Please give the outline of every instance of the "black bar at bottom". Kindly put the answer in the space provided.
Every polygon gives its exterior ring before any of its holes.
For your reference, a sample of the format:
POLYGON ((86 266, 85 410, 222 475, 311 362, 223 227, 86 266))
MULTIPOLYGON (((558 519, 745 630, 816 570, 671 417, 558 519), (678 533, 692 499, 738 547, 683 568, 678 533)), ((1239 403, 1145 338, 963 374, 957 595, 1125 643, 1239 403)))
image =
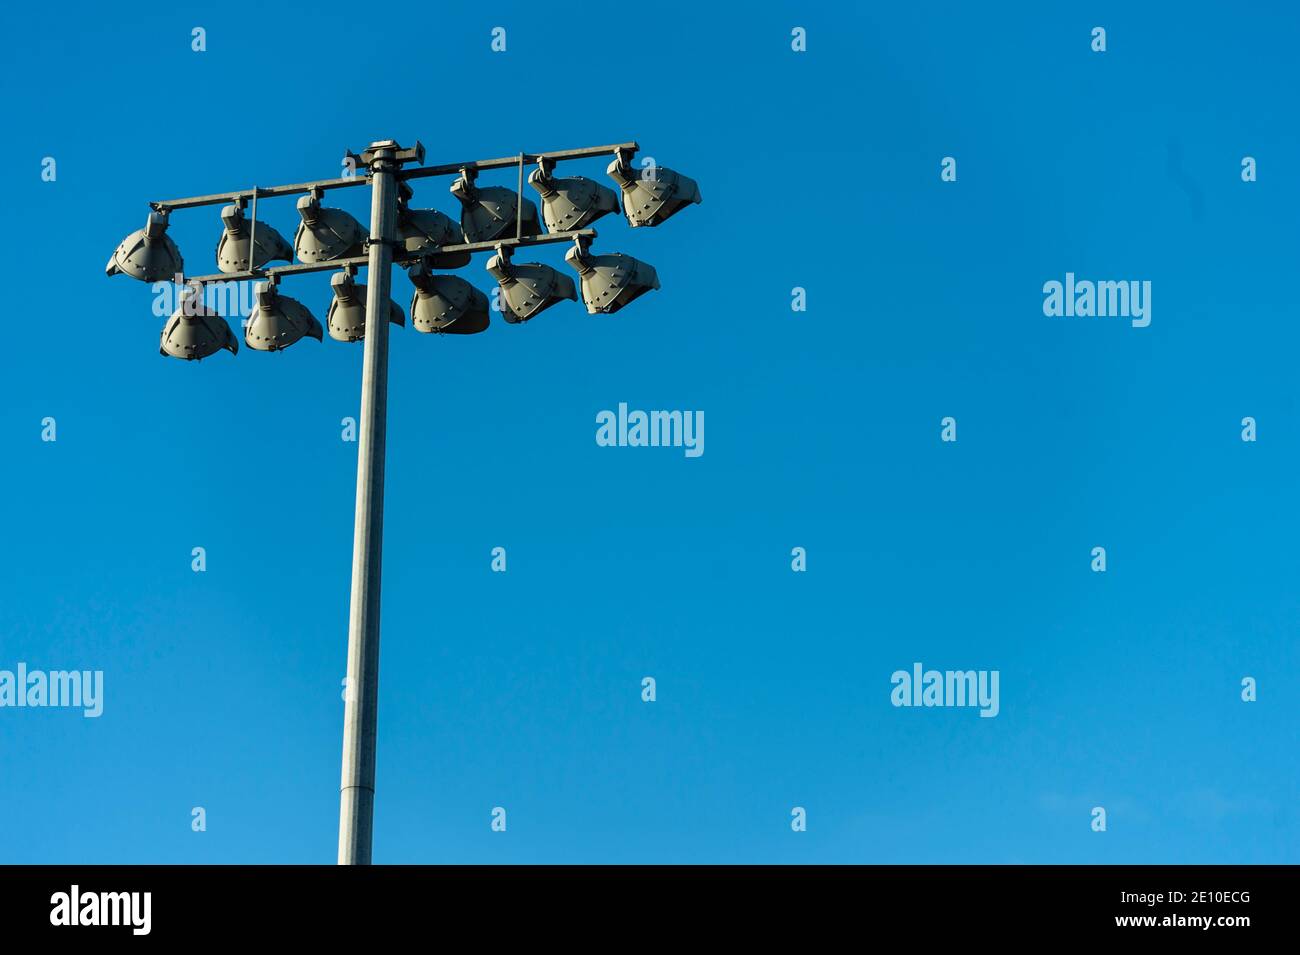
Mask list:
POLYGON ((0 866, 0 925, 7 943, 20 939, 76 941, 83 944, 150 937, 173 942, 276 941, 339 943, 345 940, 463 938, 469 950, 494 949, 508 935, 529 943, 590 938, 605 950, 644 943, 675 951, 702 933, 730 938, 733 951, 741 939, 812 941, 829 936, 882 945, 899 934, 928 952, 936 939, 964 940, 982 951, 991 941, 1131 937, 1144 941, 1212 938, 1219 948, 1294 931, 1298 869, 1279 866, 869 866, 855 867, 423 866, 358 868, 274 866, 0 866))

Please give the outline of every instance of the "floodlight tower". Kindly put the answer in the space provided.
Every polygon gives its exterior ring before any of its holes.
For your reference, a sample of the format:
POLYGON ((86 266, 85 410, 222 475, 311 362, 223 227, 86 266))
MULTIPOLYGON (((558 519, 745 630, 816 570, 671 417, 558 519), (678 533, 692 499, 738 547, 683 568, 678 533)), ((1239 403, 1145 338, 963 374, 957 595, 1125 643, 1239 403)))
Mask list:
POLYGON ((584 177, 554 178, 552 172, 559 161, 614 155, 607 171, 620 188, 624 215, 632 227, 656 225, 701 197, 694 180, 660 167, 641 177, 630 166, 636 142, 424 167, 424 146, 405 148, 385 139, 348 158, 361 175, 152 203, 147 223, 120 243, 105 271, 152 283, 180 276, 185 287, 159 341, 162 355, 196 361, 225 350, 236 353, 239 345, 224 317, 204 305, 202 290, 207 283, 256 280, 255 305, 245 327, 245 342, 253 351, 279 351, 308 336, 323 342, 323 326, 300 301, 278 294, 281 277, 336 269, 327 323, 332 340, 364 341, 341 782, 338 863, 370 864, 375 786, 389 324, 404 325, 402 310, 391 299, 391 266, 402 264, 415 288, 410 314, 417 331, 463 335, 485 331, 489 323, 487 296, 462 278, 431 272, 462 267, 476 252, 493 252, 486 268, 498 284, 504 321, 520 325, 563 300, 581 298, 590 313, 612 313, 659 284, 654 267, 623 254, 592 255, 588 248, 596 234, 589 223, 619 208, 619 195, 584 177), (222 204, 223 234, 216 250, 219 273, 184 279, 181 253, 166 232, 172 210, 222 204), (437 210, 408 208, 413 194, 407 180, 457 174, 450 191, 462 205, 460 228, 437 210), (258 220, 257 200, 297 195, 298 227, 292 248, 278 232, 258 220), (370 231, 343 210, 320 205, 325 191, 371 184, 370 231), (577 271, 580 282, 541 263, 513 263, 514 249, 558 242, 575 243, 565 258, 577 271), (480 171, 516 168, 520 191, 476 184, 480 171), (522 195, 525 162, 539 164, 529 181, 544 202, 547 232, 543 234, 536 205, 522 195), (368 269, 366 285, 352 279, 359 267, 368 269), (270 261, 290 259, 290 252, 300 261, 268 267, 270 261), (251 199, 250 219, 242 214, 251 199))

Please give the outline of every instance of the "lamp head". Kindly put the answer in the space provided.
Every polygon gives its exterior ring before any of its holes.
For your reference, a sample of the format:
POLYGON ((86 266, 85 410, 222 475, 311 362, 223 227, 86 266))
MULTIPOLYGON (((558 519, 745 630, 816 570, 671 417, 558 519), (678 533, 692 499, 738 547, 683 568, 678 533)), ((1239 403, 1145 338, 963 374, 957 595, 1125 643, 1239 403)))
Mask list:
POLYGON ((465 241, 461 228, 447 215, 435 209, 411 209, 408 204, 413 192, 405 181, 399 181, 397 236, 408 253, 434 253, 433 262, 437 268, 459 268, 469 263, 471 256, 468 252, 445 254, 436 254, 439 248, 446 245, 460 244, 465 241))
POLYGON ((250 315, 245 331, 245 342, 251 348, 262 351, 277 351, 288 347, 304 337, 311 337, 319 341, 323 340, 323 332, 320 324, 305 306, 296 300, 279 295, 274 282, 257 283, 255 291, 255 306, 250 315))
POLYGON ((461 224, 466 242, 489 242, 515 235, 518 204, 523 201, 522 234, 526 236, 541 234, 537 207, 531 200, 523 199, 513 190, 498 186, 479 187, 476 183, 477 171, 471 167, 461 169, 460 177, 452 183, 450 191, 462 203, 461 224))
POLYGON ((547 229, 553 233, 582 229, 601 217, 619 208, 618 197, 612 189, 585 177, 554 178, 551 174, 554 167, 554 160, 543 157, 538 160, 538 167, 528 177, 529 184, 537 191, 542 200, 543 215, 547 229))
MULTIPOLYGON (((364 340, 366 321, 367 286, 356 283, 350 271, 340 271, 331 277, 332 299, 328 310, 326 323, 330 337, 339 341, 352 342, 364 340)), ((399 306, 390 299, 388 303, 388 320, 394 324, 404 327, 405 317, 399 306)))
POLYGON ((205 307, 202 300, 202 289, 187 285, 182 291, 178 307, 165 324, 160 337, 160 351, 162 355, 187 360, 200 360, 224 349, 234 354, 238 352, 238 342, 225 319, 216 312, 205 307))
POLYGON ((512 263, 510 247, 498 245, 495 254, 487 263, 486 269, 498 282, 504 307, 503 318, 509 323, 524 323, 561 300, 577 298, 574 280, 567 275, 541 263, 512 263))
POLYGON ((299 261, 311 264, 358 256, 363 253, 367 232, 355 218, 343 210, 320 206, 320 190, 315 189, 298 200, 297 207, 301 220, 295 236, 294 245, 299 261))
POLYGON ((418 331, 429 333, 473 334, 485 331, 489 324, 489 307, 486 295, 468 282, 458 276, 434 274, 425 262, 421 261, 412 266, 408 274, 416 289, 410 307, 413 323, 418 331))
POLYGON ((696 181, 665 167, 650 165, 637 174, 631 167, 631 154, 620 149, 607 171, 620 188, 626 217, 632 227, 656 226, 691 204, 703 201, 696 181))
POLYGON ((106 266, 106 275, 111 276, 121 273, 145 282, 155 282, 170 278, 184 271, 183 261, 177 246, 166 233, 168 222, 168 212, 152 211, 148 217, 145 227, 130 234, 120 243, 106 266))
POLYGON ((575 237, 575 245, 566 252, 565 259, 579 274, 583 300, 590 314, 612 314, 647 292, 660 287, 655 269, 648 264, 625 254, 613 253, 594 255, 588 251, 590 240, 587 236, 575 237))
POLYGON ((258 221, 255 232, 256 252, 250 264, 250 239, 254 239, 253 232, 243 214, 242 201, 222 208, 221 213, 223 232, 216 250, 217 267, 223 273, 236 273, 260 268, 269 262, 278 260, 292 262, 294 250, 280 233, 268 224, 258 221))

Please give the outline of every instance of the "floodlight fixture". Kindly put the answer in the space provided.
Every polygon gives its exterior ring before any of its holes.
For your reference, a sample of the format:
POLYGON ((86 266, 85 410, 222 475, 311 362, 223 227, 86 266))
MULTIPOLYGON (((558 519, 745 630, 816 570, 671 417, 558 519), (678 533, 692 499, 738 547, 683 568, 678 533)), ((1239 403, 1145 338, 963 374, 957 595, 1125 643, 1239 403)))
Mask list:
POLYGON ((528 182, 538 193, 542 200, 543 215, 547 229, 553 233, 582 229, 606 214, 617 211, 619 207, 618 195, 611 189, 593 180, 583 177, 554 178, 552 174, 555 164, 554 158, 543 156, 538 159, 538 167, 528 176, 528 182))
POLYGON ((511 250, 509 246, 497 245, 495 254, 487 261, 486 270, 496 278, 501 290, 502 310, 504 321, 514 324, 528 321, 547 308, 565 299, 575 300, 577 295, 574 281, 571 277, 546 265, 538 263, 515 264, 511 260, 511 250))
POLYGON ((612 314, 648 291, 660 288, 656 270, 646 263, 622 253, 590 254, 589 249, 591 238, 587 236, 576 236, 573 247, 566 252, 565 259, 579 274, 583 300, 590 314, 612 314))
POLYGON ((222 208, 221 215, 223 230, 216 252, 217 267, 223 273, 238 273, 260 268, 271 261, 293 262, 294 249, 279 232, 265 223, 257 222, 254 236, 243 214, 243 200, 239 199, 233 204, 222 208), (256 244, 255 252, 250 263, 250 241, 256 244))
POLYGON ((297 256, 301 262, 312 264, 363 255, 367 232, 357 220, 344 210, 320 206, 321 189, 314 188, 298 200, 297 208, 302 220, 297 229, 294 243, 297 256))
MULTIPOLYGON (((367 291, 367 286, 354 282, 353 269, 349 268, 332 275, 331 282, 333 296, 328 310, 326 323, 330 337, 339 341, 354 342, 363 340, 365 335, 367 291)), ((394 324, 405 327, 405 317, 400 307, 390 299, 388 303, 388 320, 394 324)))
POLYGON ((450 191, 462 203, 461 224, 466 242, 490 242, 515 235, 517 226, 524 237, 541 234, 536 204, 507 187, 497 186, 480 187, 476 184, 477 168, 462 167, 458 178, 451 184, 450 191), (524 204, 519 218, 519 202, 524 204))
POLYGON ((279 295, 274 278, 270 281, 258 283, 255 289, 255 305, 249 317, 245 331, 245 340, 249 347, 261 351, 278 351, 288 347, 304 337, 312 337, 319 341, 324 339, 321 325, 308 309, 295 299, 279 295))
POLYGON ((426 261, 417 261, 408 271, 408 276, 416 288, 410 308, 413 324, 418 331, 428 333, 471 334, 485 331, 490 324, 488 297, 469 282, 457 276, 432 273, 426 261))
POLYGON ((111 276, 121 273, 146 282, 154 282, 170 279, 184 271, 182 257, 175 243, 166 233, 168 222, 168 212, 151 211, 144 228, 131 233, 118 246, 106 267, 106 275, 111 276))
MULTIPOLYGON (((404 181, 398 181, 398 211, 396 229, 398 239, 408 253, 436 253, 441 246, 465 243, 464 235, 459 225, 447 215, 435 209, 413 209, 408 206, 413 194, 411 187, 404 181)), ((469 252, 434 254, 433 262, 436 267, 452 269, 463 267, 469 263, 471 256, 469 252)))
POLYGON ((165 324, 160 337, 160 354, 185 360, 201 360, 224 348, 235 355, 238 350, 238 342, 229 325, 219 313, 204 306, 202 299, 202 288, 187 285, 182 291, 178 307, 165 324))
POLYGON ((631 152, 620 148, 615 153, 615 159, 606 170, 619 186, 622 192, 625 216, 632 227, 656 226, 688 205, 702 201, 698 185, 694 180, 663 166, 650 166, 638 173, 631 166, 631 152))

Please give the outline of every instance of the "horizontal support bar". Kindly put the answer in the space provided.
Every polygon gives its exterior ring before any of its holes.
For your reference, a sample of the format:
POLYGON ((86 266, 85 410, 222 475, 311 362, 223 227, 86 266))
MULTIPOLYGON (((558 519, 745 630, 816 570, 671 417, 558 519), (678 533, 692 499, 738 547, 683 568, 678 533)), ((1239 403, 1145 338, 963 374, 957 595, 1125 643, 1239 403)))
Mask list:
MULTIPOLYGON (((514 247, 525 247, 571 241, 577 236, 586 236, 594 239, 597 235, 596 229, 585 229, 521 237, 517 238, 513 237, 490 241, 470 243, 451 244, 439 247, 436 253, 448 253, 493 251, 497 246, 514 247)), ((420 253, 402 252, 397 257, 396 261, 407 262, 415 261, 433 253, 424 252, 420 253)))
POLYGON ((255 270, 251 270, 232 273, 222 273, 184 278, 184 284, 210 284, 220 282, 238 282, 318 272, 339 270, 349 266, 361 268, 368 264, 369 258, 363 255, 317 263, 295 263, 255 270))
MULTIPOLYGON (((398 178, 405 180, 458 174, 461 168, 473 168, 479 170, 487 170, 503 168, 516 168, 520 163, 520 154, 506 157, 462 163, 452 163, 423 167, 405 168, 398 173, 398 178)), ((544 157, 557 162, 610 155, 621 149, 630 152, 637 152, 640 146, 635 142, 541 153, 522 153, 524 163, 534 163, 544 157)))
MULTIPOLYGON (((368 266, 369 256, 356 256, 319 263, 297 263, 234 273, 222 273, 184 278, 184 284, 212 284, 220 282, 238 282, 326 271, 335 271, 349 267, 363 268, 368 266)), ((572 241, 577 236, 595 238, 598 234, 593 228, 572 231, 503 239, 486 242, 464 243, 439 247, 436 252, 399 252, 394 257, 394 264, 400 265, 413 263, 429 255, 466 252, 473 253, 495 250, 499 246, 518 248, 572 241)))
MULTIPOLYGON (((314 188, 329 190, 364 185, 369 182, 369 176, 363 172, 353 176, 320 181, 268 187, 257 187, 256 194, 259 199, 307 194, 314 188)), ((153 208, 159 211, 180 209, 230 203, 242 199, 246 201, 253 199, 254 189, 248 189, 222 193, 149 203, 153 208)))
MULTIPOLYGON (((252 200, 255 191, 258 198, 272 198, 306 194, 315 188, 324 191, 363 185, 369 182, 369 174, 360 170, 354 176, 277 186, 262 187, 172 200, 157 201, 149 204, 158 212, 230 203, 241 199, 252 200)), ((462 167, 483 170, 517 167, 520 163, 520 154, 506 157, 424 167, 403 168, 397 172, 397 177, 404 180, 457 174, 462 167)), ((536 162, 539 158, 548 158, 557 162, 610 155, 621 149, 630 152, 639 151, 637 142, 538 153, 523 153, 524 163, 536 162)))

